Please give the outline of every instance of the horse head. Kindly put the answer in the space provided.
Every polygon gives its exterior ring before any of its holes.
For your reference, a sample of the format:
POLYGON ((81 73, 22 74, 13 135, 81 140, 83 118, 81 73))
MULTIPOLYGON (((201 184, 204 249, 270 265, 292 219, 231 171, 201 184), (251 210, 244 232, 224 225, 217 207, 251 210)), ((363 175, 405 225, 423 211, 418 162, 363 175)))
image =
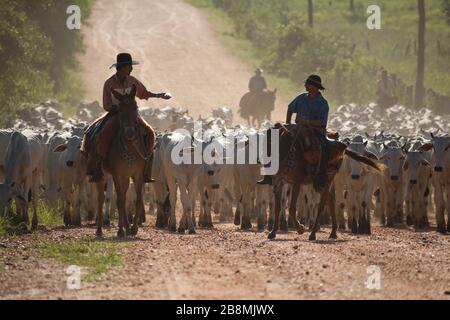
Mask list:
POLYGON ((138 109, 137 104, 135 99, 136 93, 136 87, 137 86, 133 85, 129 94, 121 94, 113 90, 112 89, 112 93, 117 100, 119 100, 119 104, 120 108, 118 109, 120 121, 120 132, 122 136, 126 139, 130 141, 136 140, 138 137, 138 123, 137 125, 138 109))

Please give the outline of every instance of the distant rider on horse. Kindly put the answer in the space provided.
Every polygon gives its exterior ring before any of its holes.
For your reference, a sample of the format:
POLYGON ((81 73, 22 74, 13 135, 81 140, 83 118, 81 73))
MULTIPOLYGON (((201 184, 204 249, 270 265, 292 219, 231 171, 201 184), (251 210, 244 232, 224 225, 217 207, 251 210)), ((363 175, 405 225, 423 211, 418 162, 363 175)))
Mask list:
POLYGON ((267 84, 265 79, 263 75, 263 70, 259 68, 255 70, 255 75, 250 79, 248 87, 250 92, 253 93, 257 94, 262 92, 267 89, 267 84))
MULTIPOLYGON (((321 153, 318 172, 315 177, 314 184, 316 191, 320 192, 327 185, 328 179, 327 169, 328 160, 328 156, 326 132, 326 128, 328 120, 329 106, 327 101, 323 96, 319 90, 326 90, 322 85, 321 78, 317 75, 310 75, 304 83, 307 92, 301 94, 292 101, 288 107, 286 119, 286 124, 290 124, 293 113, 297 114, 295 120, 296 124, 305 127, 309 127, 313 129, 319 142, 321 153)), ((258 184, 271 184, 272 181, 271 176, 266 175, 263 180, 259 181, 258 184)))
MULTIPOLYGON (((89 141, 91 137, 85 137, 83 143, 82 151, 88 153, 87 174, 92 177, 91 181, 96 182, 100 181, 103 175, 102 170, 102 164, 107 158, 110 147, 120 128, 120 121, 118 111, 122 104, 117 99, 112 92, 114 91, 122 95, 129 94, 133 86, 136 88, 136 96, 141 99, 156 98, 169 99, 172 97, 165 93, 153 93, 147 90, 145 86, 137 79, 130 75, 133 69, 132 66, 139 63, 132 60, 130 53, 118 53, 116 63, 111 66, 116 68, 116 73, 106 80, 103 90, 103 109, 109 113, 102 118, 99 132, 94 133, 98 138, 94 151, 90 149, 89 141)), ((154 131, 146 121, 139 116, 137 120, 138 124, 142 129, 147 147, 147 155, 152 153, 155 141, 155 135, 154 131)), ((145 182, 154 182, 151 176, 152 159, 148 159, 145 168, 144 176, 145 182)), ((93 126, 100 121, 97 120, 87 131, 89 133, 93 126)))

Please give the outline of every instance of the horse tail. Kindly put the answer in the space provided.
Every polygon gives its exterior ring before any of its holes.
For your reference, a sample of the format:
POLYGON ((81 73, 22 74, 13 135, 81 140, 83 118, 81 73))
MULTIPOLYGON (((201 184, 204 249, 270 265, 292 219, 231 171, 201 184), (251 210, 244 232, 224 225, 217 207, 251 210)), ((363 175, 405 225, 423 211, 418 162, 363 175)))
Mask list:
POLYGON ((366 157, 348 149, 346 149, 344 153, 344 154, 348 156, 354 160, 365 164, 371 167, 380 172, 384 172, 386 170, 386 166, 370 158, 366 157))

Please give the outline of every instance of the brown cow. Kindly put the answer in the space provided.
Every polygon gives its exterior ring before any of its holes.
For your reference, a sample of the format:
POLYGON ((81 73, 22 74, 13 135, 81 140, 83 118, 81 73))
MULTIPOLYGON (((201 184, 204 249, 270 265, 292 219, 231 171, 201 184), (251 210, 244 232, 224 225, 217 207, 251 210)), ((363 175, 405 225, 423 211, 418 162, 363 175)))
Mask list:
MULTIPOLYGON (((144 173, 146 158, 152 155, 145 156, 146 149, 140 135, 140 129, 137 122, 138 114, 138 108, 135 100, 136 88, 134 85, 130 94, 122 95, 114 91, 112 92, 121 103, 121 108, 119 109, 120 125, 120 129, 115 138, 110 148, 107 159, 103 165, 104 172, 112 175, 117 196, 117 207, 119 215, 119 223, 117 236, 120 238, 126 235, 136 235, 138 231, 138 225, 145 214, 143 195, 144 177, 144 173), (136 193, 136 208, 132 228, 130 229, 126 211, 126 196, 130 183, 130 179, 133 179, 136 193)), ((104 191, 106 182, 105 177, 97 184, 98 194, 98 200, 97 227, 96 236, 102 236, 103 215, 104 191)))
MULTIPOLYGON (((307 168, 318 164, 320 155, 318 149, 314 146, 313 139, 314 133, 311 134, 311 129, 301 128, 295 125, 287 127, 281 124, 276 124, 274 128, 280 130, 279 140, 280 168, 277 174, 272 177, 273 185, 273 190, 275 197, 275 219, 273 227, 267 238, 274 239, 280 224, 279 220, 281 204, 281 193, 283 183, 288 183, 293 185, 289 214, 289 220, 292 221, 299 234, 304 233, 304 226, 300 224, 295 215, 296 203, 300 189, 300 186, 312 184, 314 179, 313 175, 307 173, 307 168), (295 148, 297 156, 294 163, 292 161, 292 151, 295 148), (304 142, 309 140, 309 147, 304 142)), ((346 149, 347 147, 345 144, 336 140, 328 140, 329 162, 328 161, 329 173, 328 184, 321 193, 318 213, 310 235, 308 240, 315 240, 317 232, 320 226, 320 217, 326 203, 328 203, 330 207, 332 222, 332 230, 329 238, 336 239, 337 224, 334 205, 334 194, 331 189, 333 179, 339 168, 342 162, 343 156, 347 155, 356 161, 361 162, 374 168, 379 171, 384 171, 384 166, 373 160, 346 149)), ((267 135, 270 135, 270 128, 267 135)))

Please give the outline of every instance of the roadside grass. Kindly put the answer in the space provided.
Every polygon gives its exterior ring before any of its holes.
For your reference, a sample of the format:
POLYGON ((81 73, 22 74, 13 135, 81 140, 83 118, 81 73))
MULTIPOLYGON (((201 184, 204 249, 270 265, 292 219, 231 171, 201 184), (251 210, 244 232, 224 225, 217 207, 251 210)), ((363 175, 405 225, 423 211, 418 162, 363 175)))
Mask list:
MULTIPOLYGON (((0 239, 21 234, 31 229, 32 209, 31 207, 29 210, 29 222, 27 226, 25 223, 19 221, 15 215, 5 215, 4 217, 0 217, 0 239)), ((49 208, 43 201, 39 201, 37 209, 38 221, 40 226, 52 227, 59 226, 63 224, 63 217, 58 208, 49 208)), ((13 202, 12 207, 12 211, 15 212, 15 206, 13 202)))
POLYGON ((59 243, 51 242, 45 242, 40 248, 41 253, 44 257, 53 259, 68 265, 74 265, 87 268, 87 272, 83 274, 82 279, 88 282, 92 282, 104 280, 104 274, 111 268, 123 265, 123 258, 120 252, 126 245, 126 243, 112 240, 103 240, 99 241, 88 238, 82 238, 82 239, 59 243))

